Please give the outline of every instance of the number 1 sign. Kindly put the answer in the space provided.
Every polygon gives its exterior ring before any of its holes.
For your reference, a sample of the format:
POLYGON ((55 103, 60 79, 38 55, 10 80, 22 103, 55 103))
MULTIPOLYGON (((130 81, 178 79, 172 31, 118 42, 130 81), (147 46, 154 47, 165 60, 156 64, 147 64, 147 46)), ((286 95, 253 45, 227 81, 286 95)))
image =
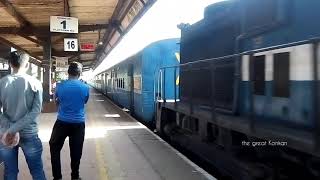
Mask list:
POLYGON ((78 51, 78 39, 76 38, 64 38, 64 51, 78 51))
POLYGON ((73 17, 54 16, 50 16, 50 32, 54 32, 71 33, 78 33, 78 19, 73 17))

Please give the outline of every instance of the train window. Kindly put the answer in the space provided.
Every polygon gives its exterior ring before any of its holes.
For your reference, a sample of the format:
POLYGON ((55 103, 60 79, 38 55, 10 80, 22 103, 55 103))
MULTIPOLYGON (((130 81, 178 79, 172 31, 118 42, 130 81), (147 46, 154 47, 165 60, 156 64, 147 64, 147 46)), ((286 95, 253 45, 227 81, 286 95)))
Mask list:
POLYGON ((253 68, 251 68, 253 72, 253 76, 254 90, 254 94, 259 95, 264 95, 265 87, 265 55, 260 55, 262 56, 255 56, 254 55, 252 64, 253 68))
POLYGON ((139 93, 141 93, 141 76, 137 76, 133 78, 133 86, 134 92, 139 93))
POLYGON ((124 78, 122 78, 121 81, 121 87, 123 90, 124 86, 124 78))
POLYGON ((289 97, 289 62, 290 56, 289 52, 284 52, 286 53, 282 53, 274 54, 273 77, 274 77, 273 84, 273 96, 278 97, 289 97))

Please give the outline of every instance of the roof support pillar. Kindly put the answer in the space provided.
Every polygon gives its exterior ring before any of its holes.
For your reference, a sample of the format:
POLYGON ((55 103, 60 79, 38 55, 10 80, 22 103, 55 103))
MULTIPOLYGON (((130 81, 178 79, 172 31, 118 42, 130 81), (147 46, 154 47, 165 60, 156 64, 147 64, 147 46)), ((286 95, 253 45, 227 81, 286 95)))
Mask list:
POLYGON ((38 67, 37 72, 37 79, 42 82, 43 82, 43 70, 41 66, 36 66, 38 67))
POLYGON ((44 103, 50 102, 51 98, 50 99, 51 89, 51 68, 52 64, 51 55, 51 37, 49 36, 45 42, 43 48, 44 52, 43 55, 43 64, 42 66, 44 67, 43 78, 43 97, 44 103))

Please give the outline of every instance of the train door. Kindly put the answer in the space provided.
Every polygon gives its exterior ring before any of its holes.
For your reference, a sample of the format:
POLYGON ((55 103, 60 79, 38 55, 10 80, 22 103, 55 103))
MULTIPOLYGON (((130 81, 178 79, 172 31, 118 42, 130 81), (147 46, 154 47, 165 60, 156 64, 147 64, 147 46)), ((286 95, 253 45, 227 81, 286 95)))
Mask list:
POLYGON ((133 113, 134 111, 134 86, 133 71, 133 64, 129 64, 128 71, 128 81, 130 82, 129 84, 129 88, 130 96, 129 94, 130 98, 129 96, 130 100, 130 113, 133 113))
POLYGON ((104 90, 103 91, 105 95, 107 94, 108 80, 107 82, 108 78, 108 74, 106 71, 104 78, 104 90))
POLYGON ((107 86, 106 93, 108 97, 111 97, 112 81, 112 75, 111 71, 108 71, 107 74, 108 74, 107 79, 107 86))
POLYGON ((114 70, 114 82, 113 86, 114 84, 113 89, 113 101, 117 103, 119 103, 118 94, 118 88, 119 82, 117 74, 118 74, 118 67, 115 67, 114 70))
POLYGON ((251 98, 253 105, 253 109, 255 116, 256 116, 260 117, 264 115, 269 102, 271 97, 269 96, 268 95, 269 90, 265 87, 268 87, 268 82, 270 81, 266 75, 267 69, 268 71, 266 64, 270 64, 269 59, 270 61, 269 55, 263 54, 254 54, 250 59, 250 78, 252 82, 252 91, 251 98))
POLYGON ((103 72, 101 75, 101 85, 102 83, 101 88, 101 92, 104 93, 105 83, 104 78, 105 80, 104 76, 105 78, 105 74, 103 72))
POLYGON ((113 68, 111 71, 111 77, 110 92, 110 97, 113 101, 114 100, 115 90, 116 80, 115 75, 115 71, 113 68))

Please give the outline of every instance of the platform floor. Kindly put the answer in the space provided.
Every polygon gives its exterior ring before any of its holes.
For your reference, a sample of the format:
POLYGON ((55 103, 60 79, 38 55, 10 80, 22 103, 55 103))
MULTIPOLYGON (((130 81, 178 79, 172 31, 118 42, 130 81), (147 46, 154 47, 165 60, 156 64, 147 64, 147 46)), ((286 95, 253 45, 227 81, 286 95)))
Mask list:
MULTIPOLYGON (((81 159, 80 174, 83 180, 196 180, 215 179, 190 161, 153 133, 141 124, 114 105, 106 98, 98 92, 91 90, 91 95, 87 107, 87 114, 86 133, 82 161, 81 159)), ((56 113, 41 114, 40 121, 40 130, 39 135, 43 143, 44 150, 43 155, 44 166, 47 179, 52 179, 49 148, 48 142, 50 137, 51 131, 56 118, 56 113)), ((66 141, 61 154, 63 179, 70 179, 70 162, 68 141, 66 141)), ((19 157, 19 180, 32 180, 22 152, 20 150, 19 157)))

